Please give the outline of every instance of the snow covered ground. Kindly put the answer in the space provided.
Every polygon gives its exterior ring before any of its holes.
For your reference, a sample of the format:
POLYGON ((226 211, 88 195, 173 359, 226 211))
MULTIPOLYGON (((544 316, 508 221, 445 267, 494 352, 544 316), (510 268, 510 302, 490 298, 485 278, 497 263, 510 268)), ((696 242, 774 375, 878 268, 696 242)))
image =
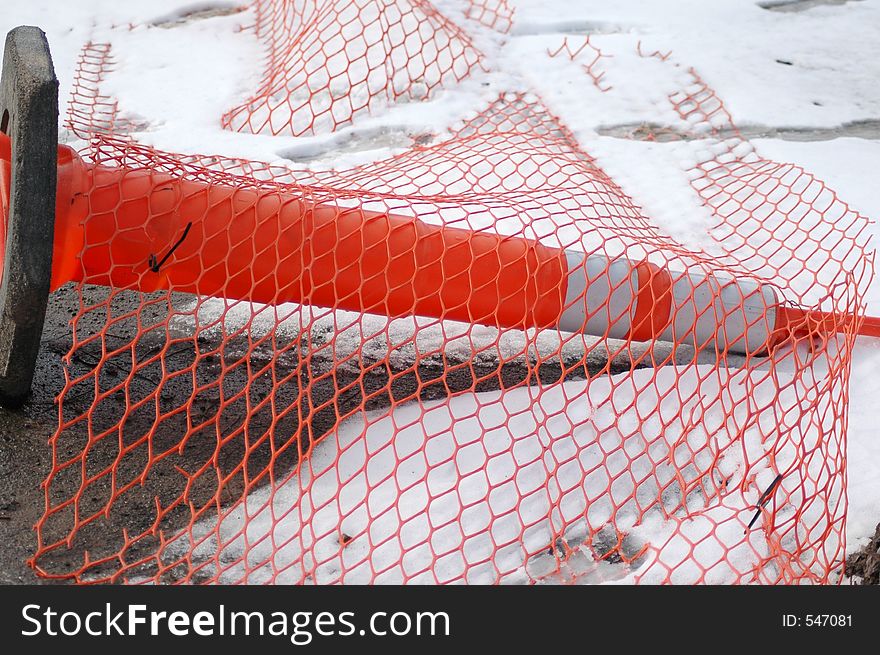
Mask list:
MULTIPOLYGON (((717 92, 758 151, 767 158, 799 164, 831 186, 851 206, 871 219, 880 216, 875 180, 880 160, 880 0, 854 0, 846 3, 677 0, 567 0, 563 10, 547 0, 517 0, 514 26, 506 40, 485 33, 476 44, 489 54, 488 68, 426 102, 396 104, 334 132, 300 137, 245 134, 221 129, 219 117, 250 94, 260 82, 261 47, 252 33, 238 28, 252 19, 236 2, 46 0, 6 5, 0 15, 2 32, 20 24, 37 24, 47 32, 61 84, 61 101, 68 97, 77 56, 85 41, 112 42, 115 69, 101 89, 119 98, 121 113, 139 127, 138 141, 174 152, 224 155, 287 164, 293 161, 318 168, 343 167, 384 158, 404 150, 411 135, 443 133, 505 90, 535 89, 602 167, 662 229, 686 244, 709 247, 712 242, 700 227, 710 220, 684 172, 693 144, 619 138, 628 125, 674 123, 665 94, 675 70, 635 56, 636 43, 646 52, 668 53, 685 68, 692 65, 717 92), (572 77, 566 61, 541 55, 567 37, 584 38, 611 57, 598 60, 599 84, 572 77), (603 94, 599 85, 614 86, 616 94, 603 94)), ((349 581, 368 580, 380 560, 379 580, 397 581, 405 575, 428 581, 457 579, 468 562, 468 579, 475 582, 541 576, 542 559, 529 559, 549 532, 547 503, 554 502, 562 513, 610 511, 590 496, 609 485, 606 479, 576 485, 577 477, 562 466, 548 482, 545 456, 572 463, 611 434, 565 429, 585 423, 590 403, 572 403, 560 425, 554 426, 564 401, 585 391, 574 382, 536 400, 526 388, 480 400, 468 395, 426 409, 431 420, 416 421, 407 407, 365 428, 357 416, 314 452, 311 465, 288 490, 258 492, 233 511, 220 527, 205 525, 195 531, 196 551, 211 559, 219 535, 227 545, 213 556, 229 581, 244 576, 243 564, 226 565, 244 553, 253 582, 295 573, 309 557, 317 580, 332 580, 345 564, 349 581), (336 532, 320 528, 347 522, 351 533, 370 531, 372 541, 394 549, 393 533, 413 546, 407 556, 379 550, 376 561, 366 561, 363 540, 339 551, 336 532), (529 502, 535 518, 523 526, 507 506, 512 488, 529 502), (514 434, 492 430, 502 409, 519 417, 514 434), (471 528, 504 545, 494 561, 487 560, 486 541, 472 538, 471 528), (378 481, 368 499, 355 475, 367 464, 364 474, 378 481), (514 461, 492 455, 510 446, 495 441, 518 440, 514 461), (376 519, 365 529, 366 516, 341 512, 360 503, 376 519), (402 489, 414 514, 392 511, 402 489), (394 477, 388 467, 398 459, 413 466, 394 477), (275 549, 279 554, 269 567, 258 568, 275 549), (304 516, 320 527, 303 532, 304 516), (427 521, 441 528, 428 536, 427 521), (431 552, 446 554, 432 563, 431 552)), ((876 438, 872 403, 880 394, 880 342, 859 338, 854 355, 848 435, 848 552, 866 541, 880 518, 880 441, 876 438)), ((724 582, 767 553, 758 532, 743 541, 743 527, 752 516, 739 507, 716 506, 698 521, 642 525, 632 536, 666 544, 637 571, 646 582, 658 579, 704 535, 709 520, 721 525, 711 540, 702 541, 709 581, 724 582), (718 548, 742 544, 724 561, 717 559, 718 548)), ((868 293, 869 313, 880 314, 880 282, 874 281, 868 293)), ((629 579, 609 565, 595 579, 629 579)), ((456 0, 435 3, 452 16, 461 10, 456 0)), ((199 311, 216 316, 220 301, 208 301, 199 311)), ((601 382, 590 384, 588 397, 608 392, 601 382)), ((669 429, 663 436, 672 443, 681 436, 669 429)), ((872 225, 872 247, 880 235, 872 225)))
MULTIPOLYGON (((670 520, 655 510, 639 521, 641 510, 662 496, 665 511, 673 516, 683 499, 671 489, 678 475, 695 481, 716 464, 715 448, 726 450, 731 443, 714 443, 713 424, 737 420, 716 410, 707 414, 702 429, 689 426, 675 391, 683 382, 670 366, 656 376, 651 370, 539 388, 461 395, 442 402, 403 405, 388 416, 352 418, 340 428, 336 442, 320 444, 298 474, 277 487, 260 489, 226 514, 222 522, 204 521, 168 548, 168 557, 190 554, 226 583, 297 582, 306 570, 313 582, 443 583, 458 581, 481 584, 526 582, 531 579, 660 583, 670 574, 671 583, 694 583, 698 568, 678 565, 691 556, 706 572, 706 583, 729 584, 769 555, 762 531, 745 531, 754 511, 742 493, 702 507, 700 501, 691 498, 688 517, 670 520), (604 562, 584 561, 585 515, 591 525, 606 525, 612 517, 627 536, 621 552, 633 559, 652 543, 636 570, 604 562), (640 424, 635 416, 618 416, 613 407, 635 402, 646 407, 658 404, 661 412, 640 424), (556 554, 546 548, 556 535, 574 549, 576 555, 555 575, 556 554)), ((765 398, 775 384, 766 373, 705 369, 701 393, 711 396, 720 386, 732 390, 733 401, 746 405, 748 397, 765 398)), ((755 425, 738 444, 723 456, 718 469, 722 476, 733 476, 746 457, 762 459, 761 431, 755 425)), ((751 469, 765 488, 775 477, 765 464, 751 469)), ((590 546, 611 548, 618 537, 612 533, 593 540, 590 546)), ((776 463, 785 469, 794 453, 789 448, 776 463)))

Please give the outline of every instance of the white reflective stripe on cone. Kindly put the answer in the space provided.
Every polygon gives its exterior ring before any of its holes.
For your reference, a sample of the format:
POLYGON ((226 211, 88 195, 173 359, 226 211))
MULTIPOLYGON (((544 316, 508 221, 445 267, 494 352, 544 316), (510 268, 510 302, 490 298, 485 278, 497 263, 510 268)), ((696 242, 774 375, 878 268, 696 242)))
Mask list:
POLYGON ((604 257, 573 251, 566 251, 568 270, 567 288, 564 310, 560 318, 558 328, 567 332, 582 332, 594 336, 625 339, 629 333, 638 290, 638 273, 634 263, 622 258, 611 261, 604 257))
POLYGON ((671 311, 673 322, 659 338, 663 340, 692 345, 698 348, 716 347, 720 350, 740 354, 761 352, 768 344, 769 338, 775 324, 777 296, 772 287, 747 279, 722 279, 700 273, 673 274, 673 304, 671 311))

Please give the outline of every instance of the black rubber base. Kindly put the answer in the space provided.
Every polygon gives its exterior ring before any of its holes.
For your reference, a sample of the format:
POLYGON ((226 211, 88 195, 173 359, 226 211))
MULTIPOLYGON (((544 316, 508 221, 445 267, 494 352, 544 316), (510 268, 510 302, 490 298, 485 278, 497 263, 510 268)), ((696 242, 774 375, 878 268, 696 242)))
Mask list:
POLYGON ((0 285, 0 406, 15 407, 21 405, 30 392, 45 315, 50 285, 54 227, 58 126, 58 84, 45 34, 39 28, 23 26, 14 29, 7 35, 0 84, 0 127, 11 139, 12 159, 6 235, 0 234, 5 241, 5 255, 0 263, 3 273, 0 285))

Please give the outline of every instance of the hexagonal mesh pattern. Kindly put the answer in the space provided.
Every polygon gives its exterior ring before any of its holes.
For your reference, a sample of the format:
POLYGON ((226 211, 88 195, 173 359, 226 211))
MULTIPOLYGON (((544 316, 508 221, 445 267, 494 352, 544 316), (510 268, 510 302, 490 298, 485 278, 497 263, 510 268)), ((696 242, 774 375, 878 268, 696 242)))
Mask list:
MULTIPOLYGON (((680 138, 698 137, 709 150, 686 173, 712 218, 705 249, 687 247, 654 224, 533 92, 504 93, 449 131, 392 157, 345 170, 317 171, 216 157, 169 154, 134 142, 98 85, 113 58, 106 43, 85 48, 69 116, 69 129, 90 139, 72 206, 70 272, 78 300, 66 366, 35 564, 44 575, 91 581, 223 582, 505 582, 627 580, 654 583, 780 583, 837 581, 844 565, 846 392, 851 349, 872 267, 864 233, 867 221, 809 172, 760 157, 737 131, 716 94, 691 70, 667 96, 680 138), (819 325, 786 310, 794 307, 830 312, 819 325)), ((505 31, 512 20, 506 3, 471 1, 457 23, 423 0, 329 1, 256 0, 256 29, 267 50, 261 89, 221 119, 231 130, 292 136, 331 131, 393 102, 418 102, 470 75, 484 60, 468 33, 477 24, 505 31)), ((595 69, 600 51, 568 41, 546 56, 582 61, 585 83, 616 93, 595 69)), ((651 65, 673 65, 656 52, 651 65)))

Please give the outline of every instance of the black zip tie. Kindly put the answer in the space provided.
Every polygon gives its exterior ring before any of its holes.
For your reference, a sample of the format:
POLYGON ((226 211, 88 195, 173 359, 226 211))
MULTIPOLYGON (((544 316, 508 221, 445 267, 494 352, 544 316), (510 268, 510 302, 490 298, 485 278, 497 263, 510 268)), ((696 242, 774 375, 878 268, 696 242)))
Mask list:
POLYGON ((188 222, 184 230, 182 235, 179 239, 168 251, 161 260, 157 260, 156 256, 151 253, 148 259, 148 264, 151 271, 155 273, 159 273, 160 269, 171 256, 174 252, 183 242, 187 236, 192 226, 192 222, 188 222))
POLYGON ((761 508, 765 506, 771 499, 782 478, 782 474, 778 474, 774 479, 766 490, 760 496, 755 506, 756 512, 744 532, 747 533, 753 526, 759 517, 761 512, 761 508))

